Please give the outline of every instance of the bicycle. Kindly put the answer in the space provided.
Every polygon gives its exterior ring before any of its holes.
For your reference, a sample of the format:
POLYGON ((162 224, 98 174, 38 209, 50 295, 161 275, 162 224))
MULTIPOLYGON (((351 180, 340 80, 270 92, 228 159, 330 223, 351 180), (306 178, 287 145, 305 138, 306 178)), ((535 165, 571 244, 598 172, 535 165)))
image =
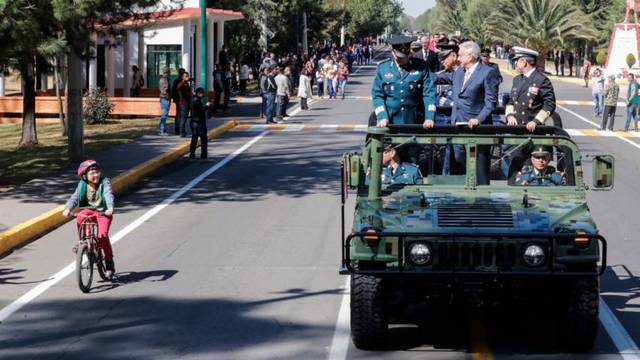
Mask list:
POLYGON ((98 227, 96 214, 84 217, 78 228, 78 242, 73 250, 76 254, 76 276, 79 288, 82 292, 86 293, 90 291, 93 278, 94 265, 97 270, 99 275, 103 280, 108 281, 112 279, 106 276, 105 259, 104 252, 98 238, 98 227))

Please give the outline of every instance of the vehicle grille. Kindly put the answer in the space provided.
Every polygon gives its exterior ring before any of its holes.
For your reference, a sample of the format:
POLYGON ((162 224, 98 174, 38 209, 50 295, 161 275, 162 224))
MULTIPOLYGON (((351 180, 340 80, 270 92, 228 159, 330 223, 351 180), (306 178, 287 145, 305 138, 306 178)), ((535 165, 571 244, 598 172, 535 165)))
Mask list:
POLYGON ((457 268, 460 269, 497 268, 503 270, 510 270, 516 263, 516 255, 517 253, 516 244, 512 243, 494 244, 470 243, 441 243, 437 245, 437 251, 434 260, 434 268, 447 269, 457 268))
POLYGON ((455 227, 506 228, 513 228, 513 214, 510 205, 506 204, 440 204, 437 213, 438 226, 446 228, 455 227))

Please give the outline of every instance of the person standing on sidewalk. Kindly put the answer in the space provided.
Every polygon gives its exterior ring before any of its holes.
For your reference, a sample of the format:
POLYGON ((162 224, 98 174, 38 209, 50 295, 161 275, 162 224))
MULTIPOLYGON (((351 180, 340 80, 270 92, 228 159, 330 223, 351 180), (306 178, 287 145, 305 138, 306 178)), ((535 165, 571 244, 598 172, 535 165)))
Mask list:
POLYGON ((217 112, 220 107, 220 103, 222 94, 224 89, 223 78, 223 73, 221 70, 221 64, 216 64, 213 74, 214 88, 214 105, 212 111, 217 112))
POLYGON ((634 125, 634 131, 638 132, 638 114, 639 98, 638 83, 636 82, 634 74, 630 73, 629 72, 628 77, 629 82, 627 100, 626 102, 627 106, 627 114, 625 127, 625 131, 629 130, 631 120, 633 117, 634 125))
POLYGON ((595 69, 592 76, 592 91, 594 106, 594 116, 598 117, 602 116, 603 111, 604 91, 604 87, 605 79, 600 69, 595 69))
POLYGON ((617 85, 615 79, 615 75, 609 75, 604 91, 604 111, 603 115, 602 124, 600 130, 607 130, 612 131, 614 126, 615 116, 619 93, 619 85, 617 85))
POLYGON ((266 124, 273 124, 277 122, 274 121, 275 103, 275 99, 277 91, 277 86, 274 77, 277 75, 278 69, 276 66, 272 66, 267 69, 267 74, 263 76, 260 85, 266 101, 265 112, 266 124))
POLYGON ((286 112, 289 101, 289 96, 291 93, 291 89, 289 77, 291 73, 290 67, 285 66, 281 73, 276 76, 275 79, 277 90, 276 94, 277 102, 276 121, 281 122, 285 116, 288 116, 286 112))
POLYGON ((168 67, 164 67, 162 76, 159 81, 160 102, 162 113, 160 118, 159 131, 159 135, 167 135, 166 128, 166 122, 169 110, 170 105, 169 84, 169 78, 170 70, 168 67))
POLYGON ((591 63, 589 60, 585 60, 583 64, 583 79, 585 82, 585 88, 588 88, 589 84, 590 77, 591 73, 591 63))
POLYGON ((200 87, 196 89, 195 94, 192 99, 191 106, 191 119, 190 123, 191 133, 190 152, 189 159, 195 159, 195 151, 197 144, 199 138, 201 147, 201 159, 206 161, 207 157, 208 138, 206 121, 207 119, 207 112, 211 106, 210 102, 204 103, 204 89, 200 87))
POLYGON ((321 67, 319 66, 316 71, 316 77, 317 95, 321 100, 324 94, 324 86, 325 80, 324 73, 321 67))
POLYGON ((174 126, 175 134, 178 135, 180 134, 180 96, 178 90, 178 86, 182 80, 183 75, 185 72, 185 68, 180 68, 178 71, 178 75, 173 81, 171 89, 171 97, 176 108, 175 111, 174 126))
POLYGON ((144 79, 139 68, 135 65, 133 65, 132 68, 133 73, 132 76, 132 84, 130 89, 131 97, 139 97, 140 95, 140 90, 144 85, 144 79))
POLYGON ((240 70, 239 74, 240 84, 240 94, 245 97, 246 93, 247 82, 249 78, 249 66, 243 60, 240 70))
POLYGON ((179 84, 177 89, 179 97, 179 104, 178 108, 179 112, 178 123, 178 129, 180 133, 181 137, 186 137, 186 127, 189 111, 191 99, 192 94, 191 89, 189 82, 189 73, 185 71, 182 75, 182 78, 179 84))
POLYGON ((333 59, 329 58, 323 67, 323 71, 325 76, 327 89, 328 94, 330 99, 335 99, 336 95, 335 90, 335 79, 337 72, 337 67, 334 63, 333 59))
POLYGON ((307 100, 312 97, 312 89, 310 79, 310 73, 305 68, 300 75, 298 90, 298 97, 300 98, 301 110, 309 110, 307 100))
POLYGON ((343 100, 345 99, 345 95, 346 87, 349 75, 349 71, 348 66, 346 63, 341 61, 339 69, 337 74, 338 88, 341 94, 343 100))

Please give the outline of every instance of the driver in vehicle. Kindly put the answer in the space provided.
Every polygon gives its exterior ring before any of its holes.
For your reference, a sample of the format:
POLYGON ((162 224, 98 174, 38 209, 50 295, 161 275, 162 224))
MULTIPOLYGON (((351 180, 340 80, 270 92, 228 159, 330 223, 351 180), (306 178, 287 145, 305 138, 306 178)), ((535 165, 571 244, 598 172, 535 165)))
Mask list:
POLYGON ((531 164, 526 164, 515 176, 514 184, 524 186, 554 186, 565 185, 568 183, 564 173, 557 171, 554 167, 549 165, 551 158, 551 152, 547 147, 541 146, 536 146, 531 154, 531 164))
POLYGON ((401 184, 408 185, 423 184, 423 177, 417 165, 406 162, 402 162, 400 159, 400 155, 398 149, 401 145, 394 146, 393 144, 386 144, 383 153, 383 160, 382 183, 385 184, 401 184))

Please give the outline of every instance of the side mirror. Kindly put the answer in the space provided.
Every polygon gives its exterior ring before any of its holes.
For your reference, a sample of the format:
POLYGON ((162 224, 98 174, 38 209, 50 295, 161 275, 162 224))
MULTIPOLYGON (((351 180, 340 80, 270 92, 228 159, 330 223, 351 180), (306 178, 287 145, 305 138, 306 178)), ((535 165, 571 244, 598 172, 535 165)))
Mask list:
POLYGON ((347 178, 347 186, 352 189, 354 189, 358 187, 360 183, 360 175, 362 171, 361 157, 357 154, 346 154, 346 163, 345 163, 347 178))
POLYGON ((614 157, 611 155, 597 155, 593 157, 592 167, 593 175, 593 191, 603 191, 612 190, 614 183, 614 157))

